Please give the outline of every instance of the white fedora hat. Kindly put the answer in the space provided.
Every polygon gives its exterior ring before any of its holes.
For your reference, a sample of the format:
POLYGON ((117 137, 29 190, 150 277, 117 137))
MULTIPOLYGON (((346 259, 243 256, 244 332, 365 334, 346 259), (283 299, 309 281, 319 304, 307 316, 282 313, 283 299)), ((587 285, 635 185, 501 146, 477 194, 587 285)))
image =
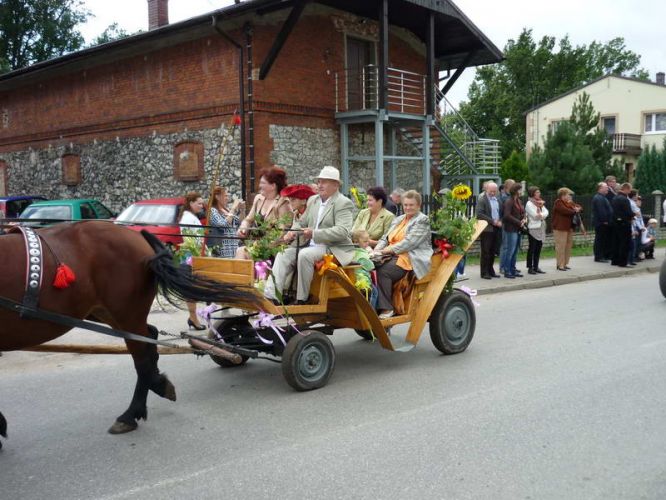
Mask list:
POLYGON ((319 175, 314 180, 323 179, 328 179, 336 181, 341 184, 340 175, 340 171, 336 168, 332 166, 324 166, 321 171, 319 175))

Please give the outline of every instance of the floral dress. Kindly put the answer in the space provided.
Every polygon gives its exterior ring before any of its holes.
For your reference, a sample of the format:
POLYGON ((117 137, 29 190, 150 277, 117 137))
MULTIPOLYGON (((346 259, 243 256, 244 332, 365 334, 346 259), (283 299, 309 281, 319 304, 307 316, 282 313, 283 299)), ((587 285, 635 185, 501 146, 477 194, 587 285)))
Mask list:
POLYGON ((240 224, 240 220, 238 216, 233 213, 231 222, 228 221, 228 216, 222 213, 212 206, 210 213, 210 223, 213 227, 208 238, 209 244, 212 248, 212 256, 226 258, 234 258, 238 247, 238 241, 235 237, 236 232, 240 224))

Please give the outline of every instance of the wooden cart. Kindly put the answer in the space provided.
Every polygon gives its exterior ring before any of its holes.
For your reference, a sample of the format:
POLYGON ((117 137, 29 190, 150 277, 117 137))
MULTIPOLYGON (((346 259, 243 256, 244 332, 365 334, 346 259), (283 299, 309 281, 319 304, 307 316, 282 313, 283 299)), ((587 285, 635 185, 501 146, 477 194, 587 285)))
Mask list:
MULTIPOLYGON (((194 345, 201 347, 208 343, 212 348, 211 356, 215 362, 224 367, 240 366, 250 358, 268 357, 274 360, 281 358, 282 372, 287 382, 295 389, 301 391, 315 389, 325 385, 333 372, 335 361, 334 348, 328 337, 335 329, 350 328, 369 341, 375 337, 383 349, 403 352, 411 350, 417 343, 428 321, 433 345, 444 354, 456 354, 464 351, 472 340, 475 327, 474 305, 468 295, 458 290, 447 292, 445 287, 463 255, 455 253, 445 259, 439 254, 433 254, 430 273, 417 281, 413 277, 407 292, 401 294, 404 310, 389 319, 380 319, 364 295, 354 287, 354 272, 359 266, 352 265, 336 270, 326 270, 323 274, 315 273, 310 294, 317 299, 317 303, 305 305, 276 306, 257 291, 263 312, 275 316, 259 324, 257 319, 260 314, 256 306, 248 303, 223 304, 222 316, 214 320, 207 338, 193 338, 194 345), (389 329, 394 325, 410 323, 406 338, 398 341, 389 335, 389 329)), ((255 281, 253 261, 199 257, 193 259, 193 268, 196 273, 220 282, 254 286, 255 281)), ((479 221, 472 242, 476 239, 486 226, 486 222, 479 221)), ((399 291, 394 290, 394 299, 399 291)))

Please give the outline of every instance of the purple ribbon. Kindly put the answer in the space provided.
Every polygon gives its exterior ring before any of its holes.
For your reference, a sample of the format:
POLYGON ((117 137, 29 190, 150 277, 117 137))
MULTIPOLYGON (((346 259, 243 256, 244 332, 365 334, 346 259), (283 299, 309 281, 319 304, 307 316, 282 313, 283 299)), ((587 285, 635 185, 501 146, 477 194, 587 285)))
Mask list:
MULTIPOLYGON (((259 312, 258 317, 252 324, 255 330, 264 327, 268 327, 272 329, 276 334, 283 344, 286 346, 286 342, 281 332, 284 332, 284 329, 276 325, 274 322, 275 315, 267 313, 262 311, 263 312, 259 312)), ((257 335, 261 341, 269 345, 273 345, 273 341, 263 338, 257 330, 257 335)))
POLYGON ((460 290, 469 296, 476 307, 478 307, 481 305, 473 298, 478 295, 478 291, 474 289, 472 289, 466 286, 461 286, 460 290))

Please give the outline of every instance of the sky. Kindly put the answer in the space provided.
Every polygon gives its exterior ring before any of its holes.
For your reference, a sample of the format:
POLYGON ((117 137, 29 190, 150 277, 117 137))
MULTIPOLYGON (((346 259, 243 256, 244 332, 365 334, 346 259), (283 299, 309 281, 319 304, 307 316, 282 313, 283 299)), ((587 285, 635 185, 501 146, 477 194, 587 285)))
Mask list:
MULTIPOLYGON (((641 55, 641 66, 647 70, 652 81, 658 71, 666 71, 666 40, 664 36, 664 23, 666 19, 666 1, 662 0, 611 0, 560 0, 556 2, 540 0, 454 0, 455 4, 467 15, 496 46, 502 50, 508 40, 517 38, 523 28, 532 28, 534 40, 546 35, 559 39, 568 34, 573 45, 588 44, 594 40, 604 43, 616 37, 624 37, 627 48, 641 55)), ((90 41, 115 22, 128 32, 147 29, 147 0, 84 0, 84 6, 95 15, 81 29, 86 41, 90 41)), ((233 0, 169 0, 169 19, 171 23, 197 16, 233 4, 233 0)), ((468 67, 446 96, 455 105, 466 99, 468 87, 474 78, 474 70, 468 67)))

